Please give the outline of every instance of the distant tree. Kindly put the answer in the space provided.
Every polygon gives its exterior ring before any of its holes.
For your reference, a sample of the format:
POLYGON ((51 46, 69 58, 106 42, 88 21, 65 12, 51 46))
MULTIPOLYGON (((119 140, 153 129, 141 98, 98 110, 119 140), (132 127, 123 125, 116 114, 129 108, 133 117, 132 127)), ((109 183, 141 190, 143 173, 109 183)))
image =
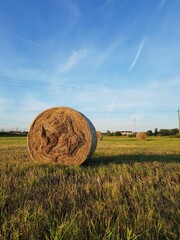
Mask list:
POLYGON ((179 129, 177 128, 172 129, 170 131, 170 135, 177 135, 175 134, 179 133, 179 129))
POLYGON ((170 130, 168 129, 160 129, 159 134, 162 136, 169 136, 170 134, 170 130))
POLYGON ((113 134, 116 136, 122 136, 122 133, 119 131, 117 131, 113 134))
POLYGON ((137 136, 133 133, 131 134, 126 135, 129 137, 133 137, 137 136))
POLYGON ((154 136, 157 136, 159 132, 158 133, 158 128, 155 128, 154 131, 154 136))
POLYGON ((112 136, 112 134, 110 130, 107 130, 106 135, 108 136, 112 136))
POLYGON ((152 130, 149 130, 146 132, 147 136, 153 136, 153 134, 152 130))

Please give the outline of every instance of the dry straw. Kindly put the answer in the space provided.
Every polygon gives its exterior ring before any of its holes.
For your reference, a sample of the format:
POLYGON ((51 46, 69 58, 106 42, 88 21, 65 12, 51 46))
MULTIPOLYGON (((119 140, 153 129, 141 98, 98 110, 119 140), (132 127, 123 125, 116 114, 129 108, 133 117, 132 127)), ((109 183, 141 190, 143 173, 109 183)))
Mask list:
POLYGON ((146 133, 142 132, 138 132, 136 136, 138 140, 146 140, 147 136, 146 133))
POLYGON ((96 131, 97 136, 97 140, 102 140, 103 139, 103 135, 100 131, 96 131))
POLYGON ((45 163, 56 163, 64 165, 78 165, 82 164, 85 160, 91 157, 96 148, 97 142, 96 130, 90 120, 85 116, 81 113, 73 109, 66 107, 56 107, 45 110, 36 117, 31 126, 28 135, 28 146, 29 152, 31 156, 35 161, 45 163))

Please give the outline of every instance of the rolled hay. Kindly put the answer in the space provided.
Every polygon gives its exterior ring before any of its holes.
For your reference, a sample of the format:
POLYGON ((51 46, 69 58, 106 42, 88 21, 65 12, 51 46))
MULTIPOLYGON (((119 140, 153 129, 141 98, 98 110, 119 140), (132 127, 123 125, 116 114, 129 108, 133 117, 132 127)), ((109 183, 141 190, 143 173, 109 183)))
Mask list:
POLYGON ((28 134, 28 149, 31 157, 34 161, 44 163, 55 163, 63 165, 78 165, 82 164, 85 160, 91 157, 96 148, 97 142, 96 130, 90 120, 85 116, 81 113, 73 109, 66 107, 55 107, 46 110, 39 114, 33 121, 28 134))
POLYGON ((98 140, 102 140, 103 138, 103 136, 101 132, 100 131, 96 131, 97 139, 98 140))
POLYGON ((136 136, 137 139, 140 140, 146 140, 147 136, 146 133, 142 132, 138 132, 136 136))

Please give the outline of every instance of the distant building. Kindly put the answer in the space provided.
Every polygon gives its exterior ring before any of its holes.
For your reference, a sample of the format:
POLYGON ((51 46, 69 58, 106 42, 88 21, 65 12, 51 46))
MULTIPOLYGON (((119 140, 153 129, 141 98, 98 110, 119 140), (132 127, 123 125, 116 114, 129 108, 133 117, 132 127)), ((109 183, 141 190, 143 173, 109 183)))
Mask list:
POLYGON ((130 135, 134 133, 131 131, 121 131, 121 134, 125 136, 126 135, 130 135))

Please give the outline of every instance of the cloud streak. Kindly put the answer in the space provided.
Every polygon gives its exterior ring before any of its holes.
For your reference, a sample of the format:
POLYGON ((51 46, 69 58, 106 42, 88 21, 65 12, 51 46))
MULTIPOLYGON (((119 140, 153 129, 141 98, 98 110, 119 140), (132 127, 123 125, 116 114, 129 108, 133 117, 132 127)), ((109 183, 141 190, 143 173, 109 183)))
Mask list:
POLYGON ((166 1, 167 0, 161 0, 157 7, 158 10, 161 10, 163 7, 166 1))
POLYGON ((113 98, 110 105, 108 107, 108 114, 110 114, 114 109, 117 101, 117 97, 118 97, 117 93, 116 93, 113 98))
POLYGON ((68 72, 66 71, 70 70, 76 65, 83 59, 87 56, 87 50, 85 49, 81 49, 78 51, 74 51, 66 62, 61 66, 60 67, 60 72, 68 72))
POLYGON ((138 50, 134 59, 132 63, 129 68, 129 71, 131 71, 134 67, 138 60, 141 52, 145 44, 145 42, 148 40, 145 38, 144 37, 140 44, 138 50))
POLYGON ((31 95, 28 95, 24 101, 23 100, 23 104, 24 105, 20 106, 19 110, 24 113, 36 111, 41 111, 50 107, 50 106, 51 105, 46 102, 40 100, 36 98, 31 95))
POLYGON ((64 1, 65 5, 69 12, 74 18, 78 20, 81 16, 81 13, 77 4, 76 5, 73 1, 69 0, 65 0, 67 1, 64 1))
POLYGON ((1 112, 3 109, 3 108, 7 102, 8 101, 4 98, 0 98, 0 114, 1 112))
POLYGON ((5 98, 0 98, 0 105, 4 105, 7 101, 5 98))
POLYGON ((118 39, 110 44, 108 45, 110 46, 105 47, 101 50, 100 50, 96 48, 92 51, 90 50, 92 57, 91 61, 91 65, 94 66, 94 70, 96 70, 108 60, 113 58, 113 54, 118 51, 118 48, 125 43, 126 39, 125 37, 123 38, 118 39))
POLYGON ((32 46, 39 47, 40 47, 41 49, 42 45, 38 43, 37 42, 30 39, 26 38, 23 37, 18 35, 14 35, 15 37, 16 38, 22 42, 23 42, 32 46))

